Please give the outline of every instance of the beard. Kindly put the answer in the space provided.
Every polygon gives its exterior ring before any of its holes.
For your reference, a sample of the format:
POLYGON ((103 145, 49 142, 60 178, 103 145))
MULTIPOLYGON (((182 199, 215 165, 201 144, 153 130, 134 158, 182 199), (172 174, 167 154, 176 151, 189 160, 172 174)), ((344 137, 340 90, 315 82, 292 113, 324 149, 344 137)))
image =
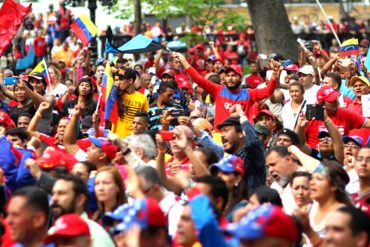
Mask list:
POLYGON ((73 200, 71 204, 67 207, 63 207, 60 205, 56 203, 52 203, 50 207, 53 215, 54 217, 54 219, 56 219, 60 216, 66 214, 72 213, 76 213, 75 200, 73 200))
POLYGON ((280 179, 278 181, 274 179, 274 175, 272 176, 274 181, 278 184, 283 188, 289 183, 290 177, 290 176, 280 174, 276 173, 273 173, 277 175, 278 175, 280 179))

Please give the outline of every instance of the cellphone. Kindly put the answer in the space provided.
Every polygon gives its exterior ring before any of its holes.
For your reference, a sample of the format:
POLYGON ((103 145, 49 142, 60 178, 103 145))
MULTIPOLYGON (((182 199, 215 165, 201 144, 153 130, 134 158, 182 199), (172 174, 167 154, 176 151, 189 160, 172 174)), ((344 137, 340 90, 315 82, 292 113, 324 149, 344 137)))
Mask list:
POLYGON ((161 130, 160 132, 159 130, 159 133, 164 141, 169 141, 174 139, 174 132, 172 131, 165 131, 161 130))
POLYGON ((319 120, 323 121, 324 119, 324 110, 322 105, 320 104, 315 105, 309 104, 306 107, 306 119, 309 120, 316 119, 314 120, 319 120))
POLYGON ((304 44, 306 48, 312 52, 313 52, 313 46, 314 48, 313 41, 304 41, 304 44))
POLYGON ((184 116, 185 113, 183 109, 172 109, 172 116, 176 118, 181 117, 179 116, 184 116))
POLYGON ((14 77, 5 77, 3 80, 4 85, 15 85, 16 83, 16 78, 14 77))
POLYGON ((292 61, 289 59, 282 61, 281 64, 283 67, 286 67, 292 64, 292 61))

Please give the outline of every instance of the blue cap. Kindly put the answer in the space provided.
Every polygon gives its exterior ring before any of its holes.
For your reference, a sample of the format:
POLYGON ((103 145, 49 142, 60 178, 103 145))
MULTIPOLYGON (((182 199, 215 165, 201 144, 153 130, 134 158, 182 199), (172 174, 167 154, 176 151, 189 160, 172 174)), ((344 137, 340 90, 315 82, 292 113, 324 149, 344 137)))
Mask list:
POLYGON ((344 144, 349 143, 347 142, 352 141, 354 142, 359 146, 363 146, 363 139, 360 137, 355 135, 353 136, 344 136, 342 139, 344 144))
POLYGON ((245 165, 244 166, 244 161, 239 158, 238 156, 229 154, 230 155, 225 155, 220 161, 212 165, 210 168, 211 173, 213 174, 217 173, 218 170, 220 170, 226 173, 230 173, 235 172, 239 173, 240 175, 244 175, 245 165))

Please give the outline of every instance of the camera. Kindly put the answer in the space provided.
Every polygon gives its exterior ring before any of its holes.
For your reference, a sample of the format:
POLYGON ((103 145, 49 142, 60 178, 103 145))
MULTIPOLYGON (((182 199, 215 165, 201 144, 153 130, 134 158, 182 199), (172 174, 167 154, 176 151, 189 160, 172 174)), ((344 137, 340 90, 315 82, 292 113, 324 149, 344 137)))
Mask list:
POLYGON ((324 121, 324 109, 322 105, 320 104, 315 105, 309 104, 308 104, 306 108, 306 119, 308 120, 312 120, 312 119, 324 121))

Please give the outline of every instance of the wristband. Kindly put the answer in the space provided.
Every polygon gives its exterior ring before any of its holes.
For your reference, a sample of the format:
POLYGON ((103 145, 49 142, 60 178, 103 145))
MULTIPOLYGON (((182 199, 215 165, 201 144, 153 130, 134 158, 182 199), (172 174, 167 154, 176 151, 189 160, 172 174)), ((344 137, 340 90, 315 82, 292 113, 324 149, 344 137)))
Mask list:
POLYGON ((167 150, 165 149, 163 149, 157 148, 159 154, 165 154, 167 150))

